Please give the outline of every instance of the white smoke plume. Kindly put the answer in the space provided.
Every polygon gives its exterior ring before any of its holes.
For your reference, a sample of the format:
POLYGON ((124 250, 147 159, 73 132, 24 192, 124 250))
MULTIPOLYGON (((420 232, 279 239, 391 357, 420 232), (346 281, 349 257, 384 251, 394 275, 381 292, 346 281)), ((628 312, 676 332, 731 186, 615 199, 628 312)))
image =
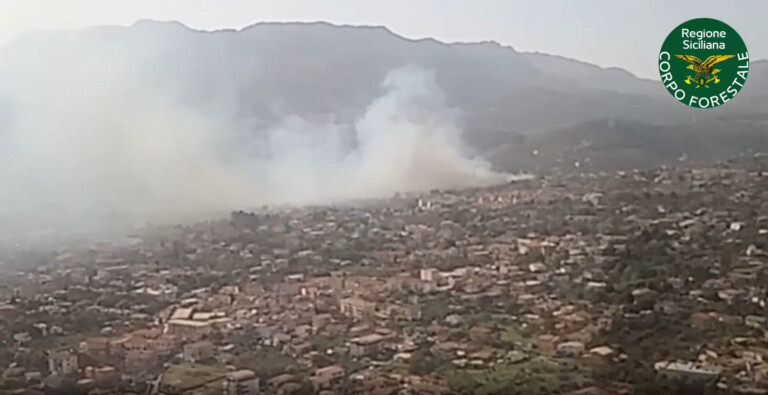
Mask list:
POLYGON ((268 199, 284 202, 311 202, 389 196, 396 192, 472 186, 502 181, 505 177, 491 171, 489 164, 481 159, 469 158, 463 144, 454 113, 446 108, 441 94, 431 73, 416 67, 404 67, 390 72, 382 84, 383 94, 372 102, 362 118, 353 125, 311 124, 304 120, 291 118, 270 132, 269 148, 272 154, 263 166, 268 175, 265 182, 268 199), (348 134, 353 134, 354 145, 349 143, 348 134))
POLYGON ((270 203, 320 203, 356 198, 385 197, 397 192, 469 186, 502 181, 506 177, 493 172, 484 160, 472 158, 464 149, 454 112, 448 109, 431 73, 412 66, 393 70, 381 84, 382 94, 369 105, 364 115, 352 124, 337 124, 333 120, 315 121, 292 116, 264 130, 228 130, 234 123, 229 112, 212 109, 208 112, 192 111, 182 100, 145 81, 131 66, 136 62, 113 53, 99 57, 71 47, 51 64, 23 51, 4 59, 0 71, 0 232, 12 233, 52 226, 61 231, 102 230, 131 223, 177 221, 270 203), (46 72, 51 66, 58 71, 51 76, 46 72))

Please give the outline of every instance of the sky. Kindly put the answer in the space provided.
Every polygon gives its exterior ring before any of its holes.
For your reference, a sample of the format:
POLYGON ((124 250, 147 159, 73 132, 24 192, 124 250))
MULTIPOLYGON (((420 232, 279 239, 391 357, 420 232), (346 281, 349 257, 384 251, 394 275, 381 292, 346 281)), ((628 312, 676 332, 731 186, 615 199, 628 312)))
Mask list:
POLYGON ((71 29, 97 25, 129 25, 140 19, 174 20, 196 29, 209 30, 225 28, 241 28, 260 21, 325 21, 338 24, 361 25, 383 25, 396 33, 409 38, 431 37, 448 42, 495 41, 521 51, 551 53, 585 61, 605 67, 622 67, 641 77, 658 79, 657 62, 658 51, 666 35, 675 27, 686 20, 699 17, 717 18, 729 24, 741 34, 747 45, 752 59, 768 59, 768 25, 763 21, 768 12, 768 0, 743 0, 727 2, 720 0, 656 0, 634 1, 599 0, 527 0, 300 0, 0 0, 0 44, 9 42, 19 35, 31 30, 71 29))

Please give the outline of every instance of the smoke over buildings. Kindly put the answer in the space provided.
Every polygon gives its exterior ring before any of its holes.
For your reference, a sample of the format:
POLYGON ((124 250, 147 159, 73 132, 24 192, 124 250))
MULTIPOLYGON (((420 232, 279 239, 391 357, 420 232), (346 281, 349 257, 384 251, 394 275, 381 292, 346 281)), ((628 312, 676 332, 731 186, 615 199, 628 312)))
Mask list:
POLYGON ((465 151, 455 113, 447 106, 431 72, 410 65, 390 71, 380 85, 381 92, 355 121, 344 123, 292 113, 266 125, 244 122, 232 109, 239 95, 231 81, 216 88, 217 105, 203 108, 190 106, 183 94, 147 77, 146 60, 114 50, 92 51, 92 46, 55 46, 55 50, 19 45, 4 50, 0 67, 0 232, 53 226, 60 230, 102 230, 118 224, 176 221, 272 203, 321 203, 357 198, 386 197, 396 192, 467 186, 503 181, 504 176, 492 172, 488 164, 465 151))

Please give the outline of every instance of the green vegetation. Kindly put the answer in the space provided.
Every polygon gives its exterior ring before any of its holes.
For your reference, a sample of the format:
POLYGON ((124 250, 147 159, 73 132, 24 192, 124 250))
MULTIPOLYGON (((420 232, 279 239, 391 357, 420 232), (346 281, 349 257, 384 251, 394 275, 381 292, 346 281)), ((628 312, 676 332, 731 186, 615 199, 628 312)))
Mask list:
POLYGON ((405 375, 409 374, 410 366, 408 362, 400 360, 394 360, 385 366, 383 370, 386 372, 391 373, 405 375))
POLYGON ((334 349, 343 345, 344 343, 344 339, 340 337, 336 336, 332 336, 323 334, 318 335, 313 337, 310 342, 314 350, 322 353, 329 349, 334 349))
POLYGON ((461 394, 470 394, 489 395, 500 394, 539 395, 560 393, 585 387, 591 384, 590 373, 582 366, 569 360, 538 357, 523 363, 511 365, 498 365, 488 370, 476 370, 454 371, 445 375, 452 388, 461 394))
POLYGON ((417 375, 428 375, 436 371, 449 362, 442 359, 440 356, 433 353, 428 349, 419 349, 412 354, 409 369, 409 373, 417 375))
POLYGON ((286 372, 292 369, 297 369, 298 365, 295 359, 278 351, 277 349, 269 347, 262 347, 254 352, 247 352, 236 356, 234 365, 238 367, 252 370, 264 379, 273 377, 286 372))
POLYGON ((441 322, 447 315, 451 314, 450 305, 450 299, 442 295, 437 297, 422 301, 422 322, 428 323, 436 320, 441 322))
POLYGON ((164 388, 168 388, 173 392, 183 392, 192 389, 197 388, 222 379, 227 371, 226 367, 217 365, 212 366, 204 365, 191 365, 183 364, 181 365, 172 365, 166 370, 161 384, 164 388))
POLYGON ((506 325, 501 328, 499 335, 499 340, 503 346, 511 347, 517 344, 521 344, 526 342, 526 339, 519 329, 516 325, 506 325))

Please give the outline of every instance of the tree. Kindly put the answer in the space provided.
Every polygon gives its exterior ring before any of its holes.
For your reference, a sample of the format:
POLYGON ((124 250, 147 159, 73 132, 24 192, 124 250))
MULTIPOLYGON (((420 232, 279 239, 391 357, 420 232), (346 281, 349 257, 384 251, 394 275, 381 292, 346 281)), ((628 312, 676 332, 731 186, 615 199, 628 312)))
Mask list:
POLYGON ((443 363, 442 359, 438 356, 434 354, 429 350, 425 349, 420 349, 413 353, 409 370, 411 374, 422 376, 428 375, 436 371, 443 363))
POLYGON ((302 386, 294 392, 293 393, 297 395, 308 395, 315 394, 316 392, 312 383, 308 380, 302 380, 300 384, 302 386))

